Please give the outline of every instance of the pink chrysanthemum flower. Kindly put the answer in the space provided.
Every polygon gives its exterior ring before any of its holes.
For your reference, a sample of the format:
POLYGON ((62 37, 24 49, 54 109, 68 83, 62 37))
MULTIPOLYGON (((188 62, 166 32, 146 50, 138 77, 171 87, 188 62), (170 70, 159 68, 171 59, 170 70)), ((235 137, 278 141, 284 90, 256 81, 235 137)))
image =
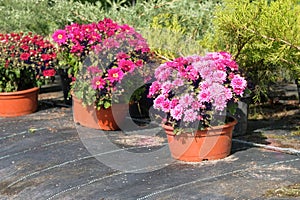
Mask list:
POLYGON ((163 64, 159 66, 155 71, 155 75, 156 79, 162 82, 163 82, 169 79, 169 77, 172 71, 168 66, 167 68, 167 64, 163 64))
POLYGON ((208 67, 204 67, 202 68, 201 68, 199 72, 202 78, 206 79, 211 77, 213 73, 213 71, 208 67))
POLYGON ((161 88, 162 93, 165 94, 169 93, 173 85, 172 84, 170 81, 165 81, 167 82, 162 83, 161 88))
POLYGON ((215 82, 223 83, 226 79, 227 75, 226 72, 218 70, 218 71, 213 72, 213 77, 215 82))
POLYGON ((214 106, 216 110, 223 111, 227 105, 227 100, 225 96, 215 96, 214 100, 213 105, 214 106))
POLYGON ((182 79, 178 78, 176 79, 171 83, 175 86, 178 87, 179 87, 184 85, 184 81, 182 79))
POLYGON ((185 111, 184 112, 184 116, 183 121, 186 122, 194 122, 197 118, 198 115, 197 112, 196 113, 193 109, 189 109, 185 111))
POLYGON ((96 77, 92 79, 92 87, 94 90, 99 89, 103 89, 106 83, 104 79, 101 77, 96 77))
POLYGON ((239 75, 234 75, 233 80, 232 78, 231 85, 232 87, 234 92, 238 95, 242 95, 245 88, 246 88, 247 84, 246 80, 242 77, 239 75))
POLYGON ((189 94, 186 94, 180 98, 179 102, 180 106, 181 104, 183 108, 185 108, 192 104, 194 102, 194 98, 189 94))
POLYGON ((101 74, 102 73, 102 69, 101 71, 97 66, 89 66, 88 68, 88 72, 92 73, 93 74, 101 74))
POLYGON ((156 81, 152 83, 149 89, 149 93, 148 96, 149 98, 160 90, 160 83, 157 81, 156 81))
POLYGON ((165 101, 165 97, 163 95, 159 95, 154 101, 153 103, 155 103, 153 105, 155 109, 162 109, 163 102, 165 101))
POLYGON ((205 89, 202 89, 198 95, 197 97, 200 102, 210 102, 211 96, 209 90, 205 89))
POLYGON ((123 79, 124 75, 124 72, 119 68, 114 68, 110 69, 106 72, 108 72, 108 80, 113 83, 114 82, 119 82, 123 79))
POLYGON ((183 108, 179 105, 178 104, 175 108, 170 111, 170 113, 171 117, 172 117, 176 120, 180 120, 182 118, 183 112, 183 108))

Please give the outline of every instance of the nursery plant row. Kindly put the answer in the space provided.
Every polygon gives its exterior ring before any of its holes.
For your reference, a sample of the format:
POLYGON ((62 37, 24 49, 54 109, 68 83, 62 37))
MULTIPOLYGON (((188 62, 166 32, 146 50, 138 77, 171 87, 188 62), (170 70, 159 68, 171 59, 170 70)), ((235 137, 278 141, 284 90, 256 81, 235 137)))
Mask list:
POLYGON ((198 54, 202 55, 206 52, 223 51, 229 52, 237 62, 243 74, 247 79, 253 101, 262 101, 268 98, 271 84, 297 80, 300 76, 299 58, 300 42, 299 32, 300 28, 300 5, 298 0, 278 0, 274 1, 262 0, 251 1, 245 0, 238 1, 230 0, 215 0, 211 1, 187 0, 109 1, 37 0, 2 0, 0 4, 0 33, 22 32, 26 33, 31 32, 42 35, 51 40, 51 35, 55 30, 62 29, 67 25, 74 23, 82 24, 95 23, 105 18, 110 18, 121 24, 128 24, 133 27, 147 39, 150 49, 154 51, 159 58, 165 61, 169 61, 181 56, 198 54))

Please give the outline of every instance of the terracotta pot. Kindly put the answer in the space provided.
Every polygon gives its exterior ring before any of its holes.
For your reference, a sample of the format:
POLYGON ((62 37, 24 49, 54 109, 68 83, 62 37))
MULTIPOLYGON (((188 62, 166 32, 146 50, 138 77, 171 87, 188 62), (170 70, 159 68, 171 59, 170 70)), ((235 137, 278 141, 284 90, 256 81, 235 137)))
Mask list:
POLYGON ((96 111, 97 116, 98 120, 98 124, 101 130, 117 130, 121 129, 118 127, 120 126, 124 123, 127 112, 128 112, 129 106, 128 104, 113 104, 112 107, 111 107, 107 109, 102 108, 102 109, 96 111))
POLYGON ((173 135, 174 128, 166 125, 162 125, 167 135, 170 150, 173 158, 184 161, 189 162, 198 162, 204 160, 211 160, 220 159, 224 158, 230 154, 232 141, 232 132, 234 127, 237 123, 236 119, 232 119, 232 121, 224 125, 212 127, 205 130, 197 130, 194 134, 190 133, 183 133, 179 135, 173 135))
POLYGON ((95 110, 94 106, 88 106, 84 107, 82 104, 82 101, 78 99, 73 95, 72 97, 73 113, 73 118, 75 122, 75 123, 79 123, 81 125, 89 128, 100 129, 99 124, 98 126, 98 121, 95 110))
POLYGON ((39 88, 35 87, 30 89, 14 92, 7 92, 0 93, 0 117, 13 117, 20 116, 28 114, 30 114, 36 111, 38 107, 38 98, 39 88))
POLYGON ((73 117, 75 122, 80 124, 81 125, 89 128, 105 130, 118 130, 120 125, 124 122, 126 115, 128 111, 128 104, 113 104, 111 108, 107 109, 103 109, 97 110, 93 105, 84 107, 82 104, 82 101, 73 96, 72 98, 73 102, 73 117))

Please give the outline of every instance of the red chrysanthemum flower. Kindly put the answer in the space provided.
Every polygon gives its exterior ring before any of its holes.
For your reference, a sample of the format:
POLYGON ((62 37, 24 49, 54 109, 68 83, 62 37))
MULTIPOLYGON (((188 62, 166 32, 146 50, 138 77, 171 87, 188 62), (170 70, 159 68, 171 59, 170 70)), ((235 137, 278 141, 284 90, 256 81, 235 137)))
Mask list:
POLYGON ((29 53, 23 53, 20 55, 20 59, 24 61, 29 59, 30 55, 29 53))
POLYGON ((55 76, 56 72, 54 69, 48 69, 43 71, 43 76, 45 76, 50 77, 55 76))
POLYGON ((48 54, 42 54, 41 57, 42 60, 45 61, 51 60, 52 56, 48 54))
POLYGON ((28 51, 29 50, 29 46, 24 44, 24 45, 21 46, 21 47, 24 51, 28 51))

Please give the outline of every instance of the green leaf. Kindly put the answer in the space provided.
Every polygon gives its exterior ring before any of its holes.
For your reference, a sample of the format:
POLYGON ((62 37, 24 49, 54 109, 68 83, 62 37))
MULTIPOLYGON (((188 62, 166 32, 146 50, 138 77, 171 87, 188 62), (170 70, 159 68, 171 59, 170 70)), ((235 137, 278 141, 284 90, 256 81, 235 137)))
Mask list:
POLYGON ((227 110, 233 115, 235 114, 237 107, 238 109, 238 104, 236 103, 232 103, 227 106, 227 110))
POLYGON ((111 103, 107 101, 105 101, 103 106, 104 106, 105 109, 109 109, 107 108, 111 107, 111 103))

